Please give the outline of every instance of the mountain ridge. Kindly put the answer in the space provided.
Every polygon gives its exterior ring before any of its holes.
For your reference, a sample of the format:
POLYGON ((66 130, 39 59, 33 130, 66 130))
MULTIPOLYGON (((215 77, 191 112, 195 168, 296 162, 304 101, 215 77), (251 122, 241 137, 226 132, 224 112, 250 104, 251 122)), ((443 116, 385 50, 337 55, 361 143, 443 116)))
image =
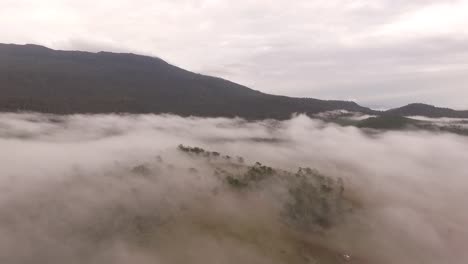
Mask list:
MULTIPOLYGON (((128 53, 69 51, 55 50, 35 44, 20 45, 0 43, 0 111, 32 111, 59 114, 92 113, 170 113, 184 116, 229 117, 240 117, 248 119, 286 119, 295 113, 305 113, 309 115, 332 110, 345 110, 374 115, 392 114, 399 115, 414 111, 408 111, 404 107, 399 110, 393 109, 382 112, 373 110, 350 101, 326 100, 311 98, 300 98, 267 94, 224 79, 191 72, 173 65, 159 58, 128 53)), ((458 111, 452 110, 451 115, 464 116, 468 117, 468 111, 458 111)), ((427 116, 423 113, 418 115, 427 116)))

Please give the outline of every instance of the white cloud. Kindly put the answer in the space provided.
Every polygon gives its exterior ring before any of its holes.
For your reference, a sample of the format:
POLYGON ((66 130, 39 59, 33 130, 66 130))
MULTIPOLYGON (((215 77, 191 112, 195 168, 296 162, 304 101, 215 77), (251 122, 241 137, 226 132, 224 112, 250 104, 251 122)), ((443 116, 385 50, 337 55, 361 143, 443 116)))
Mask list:
POLYGON ((401 17, 389 24, 383 26, 381 30, 378 34, 387 35, 392 37, 413 38, 423 37, 444 36, 448 35, 449 36, 468 35, 468 1, 449 1, 445 3, 437 3, 414 11, 409 13, 404 13, 401 17))
POLYGON ((2 113, 0 119, 0 258, 6 263, 137 263, 233 263, 304 263, 303 255, 326 254, 325 248, 333 251, 332 257, 346 253, 362 263, 424 263, 433 264, 467 262, 468 252, 464 249, 468 242, 466 200, 468 137, 424 132, 391 132, 370 136, 355 128, 325 124, 302 115, 283 122, 248 122, 238 119, 214 118, 184 118, 173 116, 139 115, 84 115, 60 116, 2 113), (290 178, 272 182, 261 182, 253 188, 239 192, 226 188, 222 179, 213 174, 214 168, 237 169, 221 161, 212 168, 206 160, 184 155, 175 149, 181 144, 196 146, 230 155, 242 155, 249 166, 257 161, 277 168, 295 171, 299 167, 311 167, 332 178, 342 177, 345 182, 345 193, 354 200, 355 206, 344 222, 318 235, 278 221, 284 217, 284 205, 288 200, 281 191, 290 178), (142 164, 149 170, 142 175, 132 172, 132 168, 142 164), (198 173, 188 173, 191 167, 199 169, 198 173), (317 243, 328 246, 316 248, 317 243))

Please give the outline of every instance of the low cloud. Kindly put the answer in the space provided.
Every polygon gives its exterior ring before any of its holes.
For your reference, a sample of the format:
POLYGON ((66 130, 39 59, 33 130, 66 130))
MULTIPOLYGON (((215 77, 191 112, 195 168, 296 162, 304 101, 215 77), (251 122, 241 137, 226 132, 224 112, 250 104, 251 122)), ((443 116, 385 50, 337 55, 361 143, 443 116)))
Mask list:
POLYGON ((0 263, 142 263, 301 263, 321 260, 325 263, 463 263, 468 257, 464 248, 468 241, 468 233, 465 227, 468 214, 465 210, 468 150, 468 138, 449 134, 422 132, 392 132, 368 135, 356 128, 331 125, 300 115, 286 121, 247 122, 241 119, 204 118, 184 118, 167 115, 84 115, 58 116, 29 113, 21 114, 0 114, 0 263), (282 188, 283 182, 264 184, 252 190, 239 192, 228 189, 213 173, 213 167, 205 161, 187 155, 176 148, 180 144, 200 147, 234 157, 242 156, 247 164, 262 163, 281 170, 295 171, 300 167, 310 167, 333 179, 343 179, 346 194, 353 197, 355 205, 342 222, 322 232, 314 232, 295 228, 282 221, 284 204, 291 198, 282 188), (333 259, 323 252, 337 256, 333 259))

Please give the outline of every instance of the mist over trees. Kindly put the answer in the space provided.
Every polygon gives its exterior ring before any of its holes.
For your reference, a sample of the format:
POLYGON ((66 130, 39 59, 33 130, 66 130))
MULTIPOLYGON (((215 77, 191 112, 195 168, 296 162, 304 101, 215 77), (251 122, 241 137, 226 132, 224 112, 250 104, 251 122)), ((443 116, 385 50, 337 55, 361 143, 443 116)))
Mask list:
POLYGON ((370 135, 357 128, 326 123, 301 115, 285 121, 266 120, 260 122, 223 118, 188 118, 166 115, 78 115, 62 116, 31 113, 1 113, 0 118, 0 187, 0 259, 2 263, 134 263, 138 264, 161 263, 387 263, 454 263, 468 258, 463 247, 468 243, 465 223, 468 216, 464 210, 468 153, 467 138, 453 134, 416 131, 392 131, 370 135))

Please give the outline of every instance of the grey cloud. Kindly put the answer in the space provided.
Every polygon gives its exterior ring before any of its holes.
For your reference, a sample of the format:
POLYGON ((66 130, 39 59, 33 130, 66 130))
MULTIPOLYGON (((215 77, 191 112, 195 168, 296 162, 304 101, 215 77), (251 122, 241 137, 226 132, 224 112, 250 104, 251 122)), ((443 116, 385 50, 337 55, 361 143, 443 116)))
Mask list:
MULTIPOLYGON (((468 69, 468 51, 465 44, 467 39, 442 39, 423 39, 417 41, 405 42, 386 46, 369 44, 363 47, 352 48, 331 46, 309 50, 303 47, 290 47, 273 49, 262 54, 258 54, 245 61, 250 67, 237 68, 240 72, 235 76, 245 76, 259 87, 275 87, 270 89, 278 93, 282 91, 298 96, 330 98, 358 98, 367 104, 373 104, 372 100, 365 100, 371 97, 381 96, 378 103, 391 107, 417 101, 462 108, 466 105, 466 73, 468 69), (396 101, 391 97, 398 96, 402 89, 415 94, 401 101, 396 101), (261 80, 255 81, 258 75, 262 76, 261 80), (463 97, 454 97, 455 93, 463 97)), ((226 69, 233 68, 226 65, 226 69)))
MULTIPOLYGON (((371 105, 381 104, 383 100, 369 100, 382 94, 382 88, 374 86, 381 83, 398 85, 394 89, 413 89, 414 84, 407 81, 408 75, 415 74, 414 79, 421 80, 427 88, 418 95, 423 99, 435 89, 440 90, 429 100, 437 104, 461 108, 468 104, 458 93, 467 82, 459 72, 466 73, 466 55, 467 32, 447 28, 447 33, 439 32, 423 33, 431 30, 430 26, 416 25, 422 31, 420 35, 396 31, 391 34, 384 33, 386 27, 396 22, 412 23, 404 20, 408 16, 442 4, 452 8, 466 8, 466 1, 449 0, 391 1, 387 0, 369 1, 271 1, 267 0, 255 1, 141 1, 137 4, 131 1, 49 1, 47 5, 29 4, 25 1, 3 1, 0 19, 0 28, 4 33, 0 40, 6 42, 34 42, 51 46, 55 48, 95 50, 128 51, 157 56, 177 65, 201 73, 216 74, 266 92, 288 95, 325 98, 335 97, 346 98, 351 97, 371 105), (440 78, 448 79, 454 77, 444 90, 430 84, 440 78), (443 69, 435 75, 428 72, 434 68, 443 69)), ((398 106, 401 100, 396 101, 389 97, 385 105, 398 106)), ((402 101, 409 101, 417 99, 417 94, 402 101)), ((392 93, 392 88, 385 88, 384 94, 392 93)), ((462 19, 460 26, 468 25, 468 21, 462 19)))

